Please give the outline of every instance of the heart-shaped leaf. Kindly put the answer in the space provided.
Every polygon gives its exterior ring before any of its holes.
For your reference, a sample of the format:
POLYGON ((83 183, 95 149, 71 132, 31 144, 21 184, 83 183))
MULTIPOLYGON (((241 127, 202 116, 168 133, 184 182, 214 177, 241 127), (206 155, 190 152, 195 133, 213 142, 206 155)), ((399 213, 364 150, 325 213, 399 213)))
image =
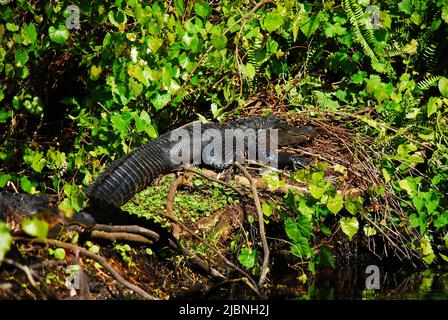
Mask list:
POLYGON ((50 27, 48 32, 51 40, 59 44, 63 44, 68 40, 70 33, 66 27, 66 26, 61 24, 56 28, 53 26, 50 27))

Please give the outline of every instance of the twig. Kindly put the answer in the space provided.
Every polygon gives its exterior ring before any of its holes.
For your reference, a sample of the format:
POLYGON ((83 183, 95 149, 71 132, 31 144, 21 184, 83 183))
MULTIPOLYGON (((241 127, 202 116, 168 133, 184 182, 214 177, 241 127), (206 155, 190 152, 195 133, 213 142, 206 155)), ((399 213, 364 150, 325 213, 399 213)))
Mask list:
POLYGON ((170 216, 162 212, 158 214, 174 223, 180 226, 180 227, 194 238, 206 246, 210 250, 220 257, 227 265, 240 273, 249 280, 250 284, 250 288, 253 290, 261 297, 261 295, 254 280, 243 270, 234 264, 223 255, 219 250, 215 248, 206 241, 197 235, 196 233, 181 222, 170 216))
POLYGON ((255 181, 246 169, 239 163, 235 162, 235 164, 250 182, 252 186, 252 189, 255 206, 258 213, 259 227, 259 231, 264 253, 264 256, 262 265, 262 269, 258 285, 261 289, 265 281, 267 274, 269 271, 269 257, 270 253, 266 237, 264 223, 264 217, 259 199, 256 185, 255 181))
POLYGON ((183 246, 178 243, 179 242, 176 243, 172 240, 170 238, 169 243, 171 247, 179 249, 184 256, 192 260, 194 265, 200 269, 207 274, 215 278, 221 279, 227 279, 227 277, 223 275, 218 271, 214 268, 212 267, 196 255, 183 246))
POLYGON ((365 219, 377 229, 389 242, 389 243, 401 253, 403 257, 407 257, 407 254, 396 244, 395 243, 376 223, 365 215, 364 216, 363 218, 365 219))
POLYGON ((231 189, 236 192, 241 196, 243 197, 247 195, 246 194, 237 188, 226 182, 219 179, 217 179, 206 174, 194 168, 187 166, 183 166, 182 169, 186 171, 191 172, 202 177, 214 182, 221 184, 231 189))
POLYGON ((30 283, 33 287, 36 287, 36 283, 32 275, 33 270, 32 270, 27 266, 21 264, 17 262, 10 259, 4 259, 3 261, 7 264, 11 265, 23 271, 27 277, 30 283))
POLYGON ((82 254, 94 260, 100 264, 120 283, 126 287, 140 295, 144 298, 150 300, 159 300, 158 298, 152 295, 135 285, 129 282, 125 279, 107 262, 105 258, 91 252, 84 248, 75 245, 52 239, 41 239, 37 238, 31 239, 20 237, 14 237, 14 241, 22 241, 35 242, 43 244, 55 246, 74 251, 77 250, 82 254))

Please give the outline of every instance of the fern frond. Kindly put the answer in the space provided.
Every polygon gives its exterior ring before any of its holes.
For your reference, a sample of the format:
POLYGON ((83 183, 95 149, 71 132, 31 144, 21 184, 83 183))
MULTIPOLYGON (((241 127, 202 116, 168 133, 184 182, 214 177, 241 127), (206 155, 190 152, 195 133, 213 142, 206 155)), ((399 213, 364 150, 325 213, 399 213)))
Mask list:
POLYGON ((363 49, 365 53, 371 60, 374 67, 380 64, 384 65, 384 69, 383 72, 392 76, 396 73, 389 62, 384 60, 380 58, 382 54, 381 50, 377 44, 374 37, 373 31, 366 26, 364 22, 363 15, 364 15, 360 5, 358 4, 356 0, 342 0, 342 4, 345 11, 349 19, 354 30, 355 38, 360 45, 363 49))
POLYGON ((402 55, 403 53, 404 55, 404 51, 402 47, 399 47, 395 45, 393 46, 387 46, 385 49, 385 55, 390 58, 402 55))
POLYGON ((428 75, 422 80, 417 83, 417 85, 420 89, 425 90, 426 90, 433 86, 437 84, 437 83, 441 77, 442 76, 436 75, 428 75))
POLYGON ((424 50, 422 54, 422 57, 428 70, 428 71, 432 71, 437 64, 439 59, 438 54, 438 43, 430 43, 424 47, 424 50))

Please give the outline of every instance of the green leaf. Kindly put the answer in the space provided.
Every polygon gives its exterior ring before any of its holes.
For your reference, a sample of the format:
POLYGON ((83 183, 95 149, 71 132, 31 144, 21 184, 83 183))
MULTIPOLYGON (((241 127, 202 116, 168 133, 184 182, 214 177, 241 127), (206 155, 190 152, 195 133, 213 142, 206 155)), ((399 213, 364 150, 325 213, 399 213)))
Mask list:
POLYGON ((437 217, 437 218, 434 222, 434 226, 437 228, 442 228, 448 225, 448 213, 446 212, 437 217))
POLYGON ((344 200, 342 196, 338 193, 335 193, 337 194, 333 197, 329 197, 327 204, 327 208, 334 214, 336 215, 343 207, 344 200))
POLYGON ((263 202, 262 205, 262 211, 265 216, 270 217, 272 214, 272 208, 270 204, 266 202, 263 202))
POLYGON ((251 63, 247 63, 244 67, 243 70, 243 74, 249 78, 251 80, 253 80, 256 74, 256 72, 255 68, 251 63))
POLYGON ((327 226, 323 224, 321 225, 320 226, 320 232, 321 232, 325 235, 327 236, 331 234, 331 229, 327 226))
POLYGON ((287 235, 292 241, 296 242, 300 240, 302 238, 309 239, 311 235, 312 225, 311 220, 301 214, 297 219, 297 221, 295 221, 290 218, 288 218, 284 221, 285 229, 287 235))
POLYGON ((29 194, 30 194, 34 193, 35 189, 35 183, 31 182, 27 176, 22 176, 20 179, 20 186, 23 191, 29 194))
POLYGON ((446 4, 442 7, 442 11, 441 15, 442 19, 446 22, 444 23, 448 23, 448 4, 446 4))
POLYGON ((312 250, 309 245, 308 240, 305 238, 300 238, 300 239, 292 244, 290 249, 292 254, 302 259, 308 259, 310 258, 312 254, 312 250))
POLYGON ((100 250, 100 247, 96 245, 91 244, 89 247, 89 252, 91 252, 95 254, 98 254, 100 250))
POLYGON ((111 118, 111 122, 114 129, 115 129, 119 132, 121 136, 127 136, 129 133, 128 127, 129 123, 119 114, 114 114, 111 118))
POLYGON ((49 32, 50 39, 54 42, 58 43, 59 44, 63 44, 68 40, 70 33, 66 27, 65 25, 61 24, 59 25, 58 25, 57 29, 53 26, 50 27, 48 32, 49 32))
POLYGON ((176 10, 177 15, 180 16, 182 15, 184 8, 184 1, 182 0, 175 0, 174 2, 174 6, 176 10))
POLYGON ((108 18, 112 25, 113 25, 118 28, 120 28, 124 23, 125 25, 127 21, 127 17, 125 13, 125 12, 120 9, 115 13, 113 11, 109 11, 108 16, 108 18))
POLYGON ((4 258, 6 253, 10 250, 10 248, 12 241, 12 237, 7 226, 5 222, 1 221, 0 222, 0 264, 4 258))
POLYGON ((415 181, 411 178, 407 177, 407 178, 400 180, 399 183, 400 188, 406 191, 410 197, 414 197, 416 195, 417 191, 417 186, 415 181))
POLYGON ((170 100, 171 98, 171 97, 170 93, 160 94, 158 93, 151 101, 156 109, 157 110, 158 110, 166 106, 170 100))
POLYGON ((213 33, 211 36, 211 41, 213 46, 218 50, 224 49, 226 47, 227 43, 227 39, 225 35, 221 33, 213 33))
POLYGON ((314 213, 314 209, 313 208, 308 206, 306 201, 305 200, 301 200, 298 207, 299 212, 310 220, 311 220, 314 213))
POLYGON ((435 257, 433 249, 429 238, 427 237, 429 236, 424 236, 421 243, 421 247, 423 256, 423 259, 428 265, 432 263, 435 257))
POLYGON ((319 26, 320 22, 320 18, 319 14, 314 15, 310 16, 312 17, 306 16, 302 23, 300 27, 300 29, 304 34, 307 38, 310 38, 315 32, 319 26))
POLYGON ((11 180, 12 176, 8 174, 1 174, 0 177, 0 188, 3 188, 6 184, 7 182, 11 180))
POLYGON ((96 81, 94 80, 98 80, 99 77, 102 71, 102 70, 101 66, 92 65, 90 69, 90 79, 96 81))
POLYGON ((420 220, 416 214, 412 214, 409 216, 409 220, 411 227, 416 228, 420 225, 420 220))
POLYGON ((376 235, 377 233, 376 229, 373 227, 368 226, 364 226, 363 230, 365 235, 368 237, 370 237, 376 235))
POLYGON ((403 12, 404 12, 410 15, 412 14, 412 7, 411 0, 404 0, 399 3, 398 4, 398 9, 403 12))
POLYGON ((441 106, 442 102, 438 97, 432 97, 428 100, 427 109, 427 116, 428 118, 436 112, 440 106, 441 106))
POLYGON ((352 76, 351 81, 352 83, 357 84, 361 84, 363 81, 367 76, 367 72, 363 71, 358 71, 357 73, 352 76))
POLYGON ((352 238, 357 232, 359 228, 359 224, 358 220, 354 217, 352 218, 341 218, 339 221, 342 231, 348 236, 351 241, 352 238))
POLYGON ((33 152, 32 150, 31 153, 30 152, 29 157, 26 158, 28 164, 29 163, 30 164, 34 171, 41 173, 43 169, 47 162, 47 161, 44 157, 44 156, 43 152, 37 151, 33 152))
POLYGON ((443 96, 448 97, 448 79, 444 77, 441 77, 439 80, 438 85, 439 89, 443 96))
MULTIPOLYGON (((0 109, 0 123, 6 123, 10 117, 11 119, 13 114, 12 110, 2 109, 4 108, 0 109)), ((1 98, 0 100, 1 102, 1 98)))
POLYGON ((63 248, 59 248, 55 249, 54 250, 50 248, 49 251, 50 255, 54 256, 56 259, 61 260, 65 259, 66 255, 66 253, 64 249, 63 248))
POLYGON ((310 194, 316 199, 318 199, 322 198, 322 197, 325 192, 325 188, 321 187, 318 186, 314 184, 310 184, 309 187, 310 194))
POLYGON ((19 30, 19 26, 13 23, 6 23, 6 29, 12 32, 15 32, 19 30))
POLYGON ((419 214, 423 213, 423 209, 425 206, 425 201, 424 199, 420 197, 415 196, 411 198, 414 206, 419 214))
POLYGON ((278 173, 274 172, 271 172, 267 170, 262 173, 262 181, 268 185, 268 189, 274 191, 284 186, 285 185, 285 181, 279 177, 278 173))
POLYGON ((254 267, 255 265, 257 254, 256 250, 253 250, 247 247, 242 249, 238 257, 238 261, 245 267, 249 269, 254 267))
POLYGON ((17 67, 22 67, 27 63, 28 59, 29 59, 28 54, 25 50, 21 49, 19 50, 17 50, 15 54, 15 63, 17 67))
POLYGON ((320 250, 316 257, 316 261, 320 266, 330 268, 335 268, 335 263, 334 259, 333 254, 330 249, 327 245, 323 245, 320 250))
POLYGON ((363 200, 362 197, 358 196, 356 197, 347 197, 344 202, 344 205, 347 211, 353 215, 355 215, 360 212, 363 204, 363 200))
POLYGON ((200 0, 196 0, 194 4, 194 10, 196 14, 205 19, 207 19, 210 14, 211 14, 212 10, 211 6, 205 1, 200 0))
POLYGON ((140 113, 140 116, 136 116, 135 119, 135 124, 137 133, 139 133, 143 131, 145 131, 146 128, 151 125, 151 119, 148 113, 144 110, 140 113))
POLYGON ((30 22, 29 24, 24 24, 22 29, 25 36, 25 38, 23 42, 23 44, 27 45, 30 44, 34 44, 34 43, 37 39, 37 33, 36 28, 34 24, 30 22))
POLYGON ((163 39, 156 37, 152 37, 154 38, 150 38, 147 42, 148 46, 154 54, 155 53, 156 53, 163 44, 163 39))
POLYGON ((284 23, 284 21, 281 14, 280 13, 276 11, 271 11, 273 12, 268 13, 265 18, 263 24, 264 29, 270 33, 275 30, 281 27, 284 23))
POLYGON ((48 233, 49 226, 47 222, 43 220, 38 219, 38 218, 34 216, 32 220, 27 220, 23 221, 22 226, 23 229, 28 235, 44 239, 47 237, 48 233))
POLYGON ((333 37, 343 35, 345 32, 346 34, 346 28, 342 27, 340 23, 331 24, 327 22, 324 28, 326 37, 333 37))

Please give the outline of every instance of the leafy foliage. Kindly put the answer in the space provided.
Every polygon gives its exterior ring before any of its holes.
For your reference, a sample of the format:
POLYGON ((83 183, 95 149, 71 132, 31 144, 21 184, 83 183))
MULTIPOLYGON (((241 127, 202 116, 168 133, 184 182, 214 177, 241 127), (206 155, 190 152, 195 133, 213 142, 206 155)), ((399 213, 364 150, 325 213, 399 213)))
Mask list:
MULTIPOLYGON (((249 0, 212 2, 200 1, 147 2, 134 0, 80 1, 80 29, 71 29, 66 26, 70 1, 32 2, 17 0, 0 6, 0 162, 0 188, 15 186, 23 192, 58 194, 63 210, 80 210, 85 204, 84 188, 105 165, 166 130, 197 118, 225 119, 231 114, 240 115, 249 98, 268 93, 276 97, 276 106, 283 105, 291 111, 313 110, 357 114, 358 134, 376 137, 371 151, 381 155, 377 164, 385 184, 371 187, 370 201, 386 188, 400 199, 404 216, 393 216, 404 230, 412 229, 421 236, 408 245, 421 253, 427 263, 442 262, 447 255, 448 133, 447 128, 448 86, 447 59, 448 8, 444 0, 384 1, 377 3, 379 26, 369 26, 368 1, 342 0, 342 7, 333 2, 278 1, 264 5, 249 16, 254 4, 249 0)), ((309 196, 291 192, 285 197, 282 219, 292 254, 311 261, 310 269, 317 263, 333 265, 330 247, 320 245, 320 240, 332 233, 329 220, 336 219, 349 238, 358 233, 375 237, 374 227, 362 225, 360 215, 365 205, 365 199, 344 196, 325 176, 326 164, 318 164, 316 168, 299 171, 293 177, 309 186, 309 196)), ((285 185, 277 175, 264 174, 262 179, 275 190, 285 185)), ((247 248, 243 253, 242 264, 250 268, 257 248, 247 248)), ((263 209, 267 218, 274 210, 265 203, 263 209)), ((34 223, 34 235, 41 229, 34 223)), ((199 199, 191 206, 200 207, 199 199)))

